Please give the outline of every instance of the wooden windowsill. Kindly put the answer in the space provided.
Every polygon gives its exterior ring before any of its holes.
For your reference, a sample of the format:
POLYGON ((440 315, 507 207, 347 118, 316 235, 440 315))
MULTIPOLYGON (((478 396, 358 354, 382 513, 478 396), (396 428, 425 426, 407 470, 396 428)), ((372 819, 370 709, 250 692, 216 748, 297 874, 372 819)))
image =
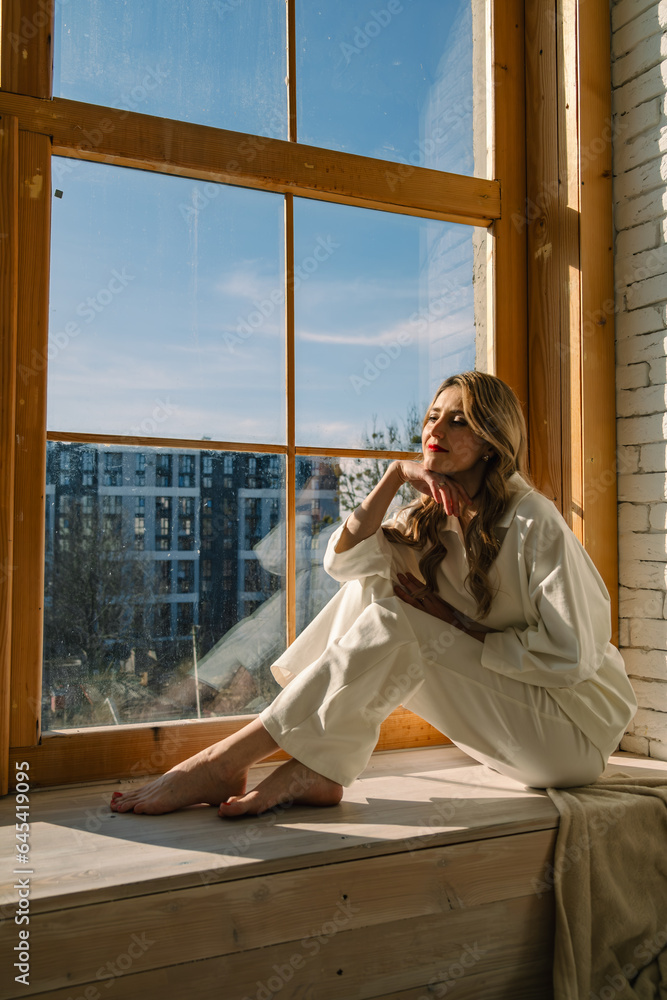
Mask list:
MULTIPOLYGON (((320 999, 344 996, 338 976, 353 976, 356 997, 415 998, 462 953, 466 942, 480 946, 484 959, 461 982, 460 996, 531 996, 536 983, 547 998, 553 931, 553 897, 543 880, 552 860, 559 814, 545 791, 528 788, 481 765, 454 747, 378 753, 337 808, 292 807, 252 818, 222 821, 213 808, 197 807, 160 817, 112 814, 107 806, 112 792, 128 785, 127 781, 50 789, 30 794, 30 987, 11 984, 0 990, 0 997, 35 995, 55 1000, 100 996, 101 969, 127 953, 135 956, 122 972, 123 998, 182 997, 184 990, 200 998, 257 996, 257 984, 298 953, 306 963, 292 974, 320 999), (320 962, 309 961, 314 929, 331 927, 332 942, 320 962), (151 942, 144 950, 128 951, 133 941, 151 942), (218 975, 227 975, 227 992, 219 993, 218 975), (490 984, 497 992, 474 992, 490 984), (521 983, 518 993, 501 990, 521 983)), ((14 854, 14 801, 11 795, 0 805, 5 856, 14 854)), ((610 760, 609 772, 630 766, 639 773, 649 773, 662 763, 619 753, 610 760)), ((9 947, 19 935, 12 919, 17 895, 10 883, 2 899, 9 947)), ((257 783, 272 765, 253 768, 251 784, 257 783)))

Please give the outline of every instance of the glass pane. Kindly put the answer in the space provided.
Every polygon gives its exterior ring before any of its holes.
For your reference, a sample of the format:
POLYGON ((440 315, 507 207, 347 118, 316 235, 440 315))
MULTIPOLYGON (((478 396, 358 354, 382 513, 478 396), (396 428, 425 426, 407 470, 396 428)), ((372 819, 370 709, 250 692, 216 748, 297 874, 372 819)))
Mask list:
POLYGON ((55 158, 53 167, 54 189, 51 264, 48 423, 50 430, 284 443, 284 267, 283 200, 281 195, 77 160, 55 158))
POLYGON ((420 439, 413 436, 438 384, 450 374, 475 368, 476 356, 486 350, 484 268, 474 269, 474 258, 486 239, 485 231, 466 226, 299 199, 295 199, 296 432, 298 446, 382 448, 419 451, 420 439))
POLYGON ((486 55, 485 3, 474 0, 391 0, 371 9, 365 0, 297 0, 297 101, 299 142, 393 161, 471 175, 486 175, 485 95, 486 55))
MULTIPOLYGON (((297 501, 296 505, 297 569, 296 601, 297 605, 297 635, 312 621, 339 589, 339 584, 324 571, 323 562, 329 540, 337 528, 368 494, 379 481, 386 470, 389 460, 305 456, 297 458, 297 501)), ((403 486, 390 506, 390 511, 415 498, 415 493, 407 486, 403 486)))
POLYGON ((285 34, 284 0, 144 0, 140 4, 122 0, 69 0, 55 3, 54 58, 54 96, 141 113, 286 139, 285 34))
POLYGON ((285 469, 283 456, 75 444, 49 442, 47 457, 46 555, 43 708, 46 729, 239 714, 260 711, 279 690, 268 669, 284 649, 286 631, 284 589, 285 572, 284 543, 285 469), (200 699, 196 708, 195 655, 200 699))

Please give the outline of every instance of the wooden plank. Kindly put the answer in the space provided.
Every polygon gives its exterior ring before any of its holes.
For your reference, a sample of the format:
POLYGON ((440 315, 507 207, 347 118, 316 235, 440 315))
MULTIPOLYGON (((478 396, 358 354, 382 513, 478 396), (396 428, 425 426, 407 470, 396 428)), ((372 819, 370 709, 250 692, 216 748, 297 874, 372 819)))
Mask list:
POLYGON ((553 1000, 551 971, 548 967, 548 957, 541 948, 542 956, 532 961, 523 962, 520 969, 502 968, 480 973, 461 971, 463 967, 458 963, 448 974, 448 979, 433 977, 425 984, 405 990, 374 996, 368 1000, 427 1000, 445 996, 455 988, 457 1000, 532 1000, 553 1000))
POLYGON ((525 207, 526 203, 526 108, 524 62, 524 0, 495 0, 492 6, 493 50, 494 133, 494 177, 500 182, 502 197, 502 216, 494 223, 493 278, 495 310, 493 371, 513 388, 526 408, 528 401, 528 340, 525 207))
MULTIPOLYGON (((169 448, 279 454, 288 454, 287 444, 264 444, 253 442, 235 442, 195 439, 173 438, 164 438, 96 433, 60 431, 48 431, 46 436, 48 441, 56 441, 110 445, 122 447, 131 446, 162 448, 169 448)), ((399 458, 414 459, 418 452, 345 448, 336 449, 303 445, 297 445, 294 450, 296 455, 313 456, 366 458, 399 458)))
MULTIPOLYGON (((558 812, 546 793, 524 787, 472 761, 457 748, 442 750, 419 750, 379 755, 334 809, 315 809, 304 806, 283 807, 260 817, 237 821, 220 819, 215 809, 201 806, 158 817, 111 813, 109 807, 110 794, 121 786, 117 782, 85 788, 68 788, 32 793, 31 847, 39 863, 39 877, 31 885, 31 915, 184 888, 199 888, 257 876, 367 858, 421 850, 538 831, 552 831, 558 826, 558 812)), ((13 800, 9 799, 0 806, 6 824, 0 832, 1 847, 9 854, 14 843, 13 800)), ((251 771, 252 786, 267 774, 267 764, 251 771)))
POLYGON ((558 148, 556 13, 555 0, 539 0, 526 6, 526 81, 527 105, 526 128, 527 158, 527 197, 526 226, 528 242, 528 306, 530 393, 529 413, 531 472, 538 487, 562 509, 562 482, 560 308, 560 258, 558 148))
MULTIPOLYGON (((375 927, 348 930, 341 917, 336 925, 333 912, 323 926, 313 927, 307 939, 144 972, 152 944, 145 939, 145 950, 127 964, 121 981, 124 1000, 144 1000, 148 996, 179 1000, 186 995, 196 995, 199 1000, 219 1000, 222 987, 226 995, 240 998, 271 997, 289 983, 290 995, 315 997, 319 1000, 363 1000, 388 991, 413 987, 433 977, 443 979, 447 969, 467 958, 465 965, 478 974, 521 970, 524 964, 534 963, 537 954, 542 957, 545 978, 550 973, 553 915, 548 901, 532 895, 465 910, 449 911, 435 920, 431 915, 381 925, 381 935, 375 927)), ((48 991, 49 1000, 72 1000, 71 988, 48 991)), ((111 950, 107 961, 115 962, 117 953, 111 950)), ((125 953, 132 940, 128 933, 125 953)), ((94 978, 89 982, 99 985, 100 979, 94 978)))
MULTIPOLYGON (((132 932, 156 942, 146 954, 145 970, 179 964, 186 955, 189 962, 301 940, 336 915, 347 930, 376 926, 430 915, 436 921, 445 913, 531 895, 553 857, 555 829, 368 859, 172 892, 161 893, 70 909, 59 908, 31 917, 31 982, 23 996, 86 982, 108 961, 108 955, 124 952, 132 932)), ((554 906, 547 897, 545 907, 554 906)))
POLYGON ((498 182, 416 167, 275 139, 223 130, 56 98, 49 102, 0 93, 0 111, 18 115, 20 128, 53 136, 53 153, 192 177, 412 215, 440 218, 486 226, 501 213, 498 182))
POLYGON ((582 362, 584 543, 606 584, 612 603, 613 641, 617 641, 618 601, 615 363, 612 183, 611 102, 610 31, 608 12, 605 5, 579 3, 579 105, 581 161, 581 306, 583 340, 583 358, 582 362))
MULTIPOLYGON (((37 788, 63 783, 64 775, 71 782, 84 782, 135 777, 161 773, 187 757, 237 731, 255 716, 236 716, 208 720, 191 720, 183 722, 148 723, 135 726, 99 727, 44 734, 40 745, 13 745, 10 751, 10 770, 14 761, 26 760, 30 763, 32 784, 37 788)), ((450 744, 449 740, 426 722, 407 710, 399 707, 382 724, 377 750, 403 749, 412 746, 429 746, 450 744)), ((287 755, 280 751, 271 760, 286 759, 287 755)), ((24 684, 31 682, 25 677, 24 684)))
POLYGON ((286 0, 285 6, 286 10, 286 50, 287 60, 286 75, 287 97, 288 139, 293 142, 297 142, 297 94, 296 71, 296 19, 295 0, 286 0))
POLYGON ((50 98, 52 93, 53 48, 52 44, 55 3, 42 0, 3 0, 1 13, 2 33, 0 64, 1 68, 0 86, 4 90, 37 98, 50 98))
POLYGON ((10 700, 12 600, 14 577, 14 518, 16 351, 18 294, 18 163, 19 155, 18 122, 15 117, 3 115, 0 119, 0 250, 0 794, 6 794, 8 785, 9 711, 10 700))
POLYGON ((50 143, 46 136, 20 133, 19 178, 19 299, 16 398, 16 460, 14 509, 15 527, 14 558, 19 570, 14 579, 12 642, 12 685, 10 739, 11 745, 34 745, 39 739, 41 696, 42 635, 44 587, 44 516, 46 469, 46 362, 48 347, 48 304, 50 237, 50 143))
POLYGON ((581 319, 580 314, 581 278, 579 252, 580 184, 579 171, 577 17, 578 0, 558 0, 557 36, 558 92, 559 228, 560 314, 562 318, 560 349, 561 364, 562 474, 563 516, 580 540, 584 542, 583 529, 582 408, 581 359, 581 319))
POLYGON ((286 391, 285 396, 286 411, 285 415, 287 442, 286 481, 286 562, 285 598, 287 607, 286 624, 286 641, 289 646, 296 638, 296 492, 295 407, 296 382, 295 377, 295 312, 294 225, 293 196, 286 193, 284 206, 285 250, 285 362, 286 391))

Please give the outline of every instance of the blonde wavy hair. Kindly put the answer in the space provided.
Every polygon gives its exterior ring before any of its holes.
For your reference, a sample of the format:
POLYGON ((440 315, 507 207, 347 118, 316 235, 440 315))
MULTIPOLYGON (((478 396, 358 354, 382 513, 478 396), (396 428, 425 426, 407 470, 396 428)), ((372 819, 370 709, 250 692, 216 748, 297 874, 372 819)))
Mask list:
MULTIPOLYGON (((464 541, 470 569, 465 584, 477 602, 477 613, 481 619, 488 615, 494 595, 488 572, 500 549, 500 543, 495 533, 495 528, 509 501, 511 494, 507 481, 517 471, 528 484, 532 485, 527 467, 527 430, 521 406, 515 393, 505 382, 493 375, 476 371, 468 371, 448 378, 440 385, 424 418, 422 430, 426 424, 430 411, 443 391, 453 386, 461 389, 463 413, 470 429, 493 449, 478 496, 479 502, 477 512, 464 529, 464 541)), ((408 506, 407 520, 404 528, 382 527, 388 541, 426 549, 418 562, 420 570, 429 590, 437 590, 436 571, 447 552, 438 535, 438 529, 446 518, 443 507, 431 497, 421 494, 418 501, 408 506)))

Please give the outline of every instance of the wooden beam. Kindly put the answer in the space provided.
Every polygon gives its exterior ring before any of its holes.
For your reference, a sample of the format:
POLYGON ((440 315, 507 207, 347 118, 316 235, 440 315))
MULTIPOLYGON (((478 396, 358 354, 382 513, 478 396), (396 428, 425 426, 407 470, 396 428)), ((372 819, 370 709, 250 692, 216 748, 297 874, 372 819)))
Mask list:
POLYGON ((15 527, 14 558, 18 571, 14 579, 12 641, 12 688, 10 737, 12 745, 36 744, 39 739, 42 673, 42 632, 44 597, 46 442, 46 364, 48 345, 48 307, 51 199, 49 139, 42 135, 20 133, 19 164, 19 297, 16 396, 16 461, 14 511, 15 527))
MULTIPOLYGON (((71 443, 82 443, 112 445, 122 447, 138 446, 140 447, 185 449, 278 454, 288 454, 288 446, 284 444, 265 444, 253 442, 227 442, 197 439, 157 438, 140 436, 60 431, 47 431, 47 440, 71 443)), ((414 459, 418 452, 344 448, 336 449, 304 445, 295 445, 295 454, 307 456, 368 458, 397 458, 414 459)))
POLYGON ((0 85, 3 90, 39 98, 50 98, 52 93, 53 40, 53 25, 55 6, 54 0, 2 0, 2 32, 0 64, 1 68, 0 85))
POLYGON ((494 0, 492 9, 493 41, 492 78, 494 98, 494 176, 500 184, 502 197, 502 217, 494 222, 493 280, 495 309, 493 363, 494 373, 505 380, 516 392, 525 407, 528 400, 528 363, 525 205, 526 201, 525 86, 524 63, 524 0, 494 0))
POLYGON ((15 387, 18 287, 18 144, 18 122, 15 117, 3 115, 0 119, 0 794, 6 794, 8 787, 9 716, 11 663, 11 614, 14 577, 14 493, 15 445, 15 387))
POLYGON ((578 103, 578 0, 558 0, 556 28, 557 36, 558 91, 557 102, 558 152, 559 183, 558 188, 558 254, 560 330, 558 345, 560 351, 561 411, 561 488, 563 516, 578 538, 583 543, 583 512, 582 451, 581 319, 580 314, 581 278, 579 248, 580 198, 578 103))
MULTIPOLYGON (((252 720, 255 716, 236 716, 228 718, 84 729, 45 734, 40 745, 14 746, 10 753, 10 770, 13 775, 15 762, 26 760, 30 765, 31 784, 40 787, 69 783, 128 778, 160 773, 202 749, 236 732, 252 720)), ((397 708, 382 724, 377 750, 404 749, 417 746, 447 745, 452 742, 423 720, 404 708, 397 708)), ((280 750, 268 760, 284 760, 289 756, 280 750)))
POLYGON ((52 136, 54 153, 185 176, 400 213, 486 226, 501 214, 498 182, 406 165, 260 136, 254 136, 56 98, 50 102, 0 93, 0 111, 18 115, 21 129, 52 136))
POLYGON ((562 461, 560 351, 561 321, 560 270, 557 49, 556 42, 556 0, 536 0, 526 6, 526 81, 527 103, 526 130, 527 154, 527 198, 525 222, 528 239, 527 257, 530 401, 529 416, 531 472, 538 487, 562 509, 562 461))
POLYGON ((296 493, 295 406, 296 385, 295 380, 295 313, 294 230, 294 217, 293 196, 287 193, 284 198, 285 258, 285 355, 287 455, 286 460, 286 566, 285 591, 286 613, 286 642, 289 646, 296 638, 296 493))
POLYGON ((606 5, 579 1, 579 110, 581 165, 581 231, 580 235, 581 275, 582 355, 584 544, 604 580, 612 599, 612 622, 616 641, 618 614, 618 588, 615 363, 612 184, 611 86, 609 10, 606 5))
POLYGON ((288 139, 293 142, 297 142, 297 114, 296 51, 296 17, 295 0, 286 0, 285 4, 286 10, 286 53, 287 59, 286 74, 287 98, 288 139))

